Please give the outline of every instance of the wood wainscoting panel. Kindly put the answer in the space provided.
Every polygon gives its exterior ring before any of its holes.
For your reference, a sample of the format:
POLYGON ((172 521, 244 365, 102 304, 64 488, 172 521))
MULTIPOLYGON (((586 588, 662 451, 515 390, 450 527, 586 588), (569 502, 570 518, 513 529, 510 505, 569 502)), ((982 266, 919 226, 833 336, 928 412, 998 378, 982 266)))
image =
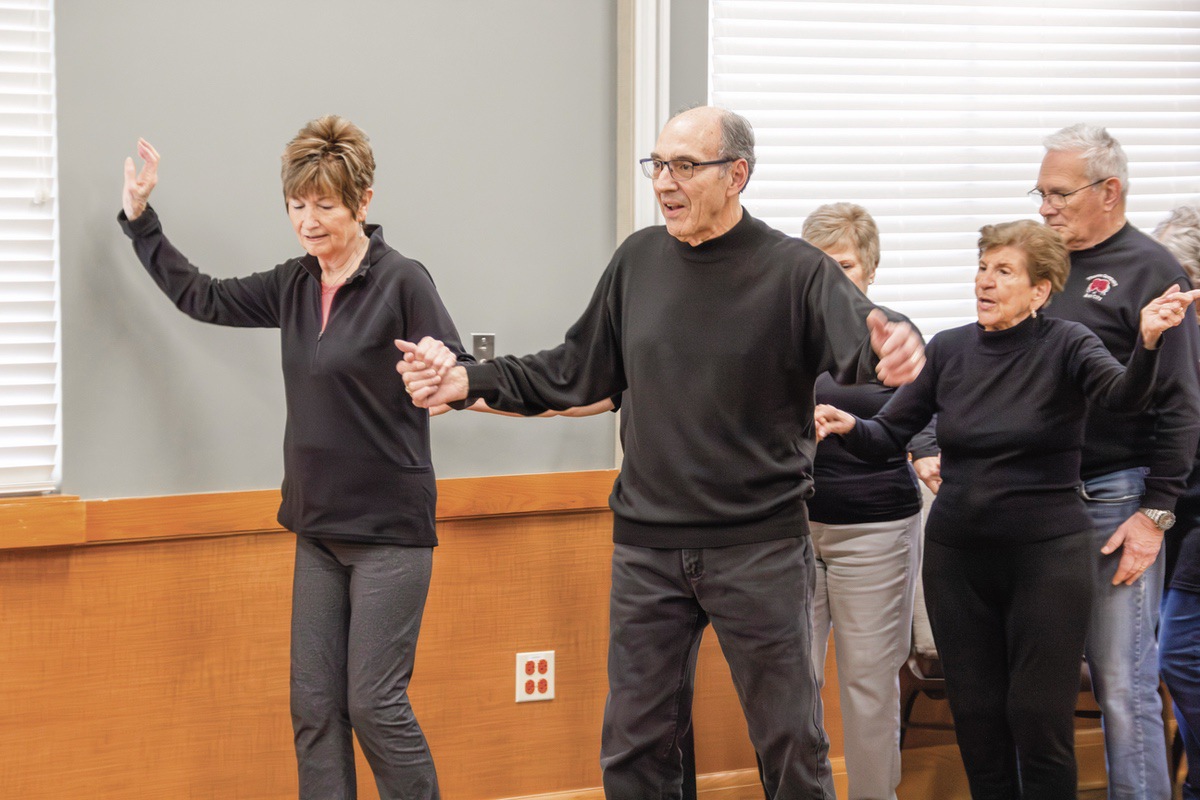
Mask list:
POLYGON ((284 798, 295 793, 287 682, 292 536, 260 535, 183 541, 0 552, 0 797, 28 800, 146 798, 284 798))
MULTIPOLYGON (((288 700, 289 623, 294 536, 253 530, 269 524, 269 499, 257 492, 248 495, 87 502, 89 531, 123 541, 48 548, 0 549, 0 799, 162 800, 168 798, 282 800, 296 795, 296 778, 288 700)), ((496 501, 507 509, 482 517, 465 500, 453 507, 470 512, 443 518, 410 693, 431 746, 447 800, 482 800, 594 789, 600 785, 599 740, 605 698, 612 513, 602 506, 610 475, 558 478, 543 475, 546 498, 527 480, 516 484, 525 499, 496 501), (556 653, 557 695, 554 701, 516 704, 514 694, 515 653, 551 649, 556 653), (563 503, 591 504, 590 509, 566 510, 563 503)), ((715 637, 710 629, 701 648, 695 704, 698 769, 705 774, 741 772, 755 768, 742 714, 715 637)), ((369 769, 359 756, 360 799, 378 800, 369 769)), ((497 489, 486 479, 475 479, 474 491, 497 489)), ((836 681, 829 681, 825 697, 836 696, 836 681)))

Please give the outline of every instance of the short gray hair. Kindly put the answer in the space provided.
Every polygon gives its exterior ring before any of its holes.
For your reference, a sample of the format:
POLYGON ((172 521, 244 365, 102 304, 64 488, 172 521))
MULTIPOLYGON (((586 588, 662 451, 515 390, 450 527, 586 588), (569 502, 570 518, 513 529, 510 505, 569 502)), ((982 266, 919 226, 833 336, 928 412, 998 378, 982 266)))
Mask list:
POLYGON ((745 159, 748 165, 748 171, 747 178, 740 191, 743 191, 753 173, 756 164, 754 131, 750 123, 745 117, 726 109, 721 109, 721 145, 717 158, 724 159, 745 159))
POLYGON ((1062 151, 1079 153, 1086 165, 1086 175, 1089 181, 1097 182, 1113 176, 1120 181, 1123 198, 1128 191, 1128 176, 1127 157, 1120 143, 1103 127, 1080 123, 1062 129, 1044 139, 1043 144, 1047 151, 1054 152, 1062 151))
POLYGON ((1166 219, 1158 225, 1154 231, 1154 237, 1177 258, 1186 271, 1195 288, 1200 288, 1200 207, 1185 205, 1173 209, 1166 219))

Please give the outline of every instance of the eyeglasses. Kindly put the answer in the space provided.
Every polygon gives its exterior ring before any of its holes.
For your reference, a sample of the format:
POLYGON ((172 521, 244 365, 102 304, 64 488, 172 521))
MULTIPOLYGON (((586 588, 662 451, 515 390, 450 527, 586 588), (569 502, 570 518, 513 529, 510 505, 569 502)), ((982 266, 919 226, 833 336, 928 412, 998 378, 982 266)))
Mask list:
POLYGON ((686 181, 692 178, 696 168, 705 166, 731 163, 737 159, 730 158, 701 162, 696 162, 680 159, 667 161, 651 158, 639 159, 642 171, 647 178, 657 179, 665 166, 668 170, 670 175, 677 181, 686 181))
POLYGON ((1055 192, 1045 193, 1035 188, 1027 193, 1030 198, 1040 207, 1044 202, 1048 202, 1052 208, 1059 209, 1066 207, 1070 196, 1104 182, 1110 178, 1103 178, 1078 189, 1068 192, 1063 193, 1055 192))

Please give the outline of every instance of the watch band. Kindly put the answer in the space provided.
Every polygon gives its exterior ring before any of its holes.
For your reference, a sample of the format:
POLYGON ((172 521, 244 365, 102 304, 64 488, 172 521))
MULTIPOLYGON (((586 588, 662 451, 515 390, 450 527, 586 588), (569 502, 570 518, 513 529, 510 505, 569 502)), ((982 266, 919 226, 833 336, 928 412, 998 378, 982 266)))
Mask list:
POLYGON ((1172 512, 1167 510, 1146 508, 1144 507, 1137 510, 1146 516, 1158 527, 1160 531, 1165 531, 1171 528, 1175 523, 1175 516, 1172 512))

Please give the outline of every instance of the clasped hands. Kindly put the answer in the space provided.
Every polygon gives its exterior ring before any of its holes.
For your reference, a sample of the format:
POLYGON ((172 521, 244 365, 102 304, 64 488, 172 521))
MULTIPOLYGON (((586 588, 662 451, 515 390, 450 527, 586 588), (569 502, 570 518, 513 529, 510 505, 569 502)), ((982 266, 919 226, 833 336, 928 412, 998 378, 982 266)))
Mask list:
MULTIPOLYGON (((465 369, 457 365, 457 356, 442 342, 428 336, 415 343, 398 339, 394 343, 404 355, 395 368, 403 378, 406 390, 417 407, 428 408, 465 399, 468 387, 465 369)), ((880 356, 876 371, 880 380, 887 385, 896 386, 911 382, 924 366, 924 347, 919 337, 909 324, 889 322, 881 311, 873 310, 867 319, 872 348, 880 356)))

